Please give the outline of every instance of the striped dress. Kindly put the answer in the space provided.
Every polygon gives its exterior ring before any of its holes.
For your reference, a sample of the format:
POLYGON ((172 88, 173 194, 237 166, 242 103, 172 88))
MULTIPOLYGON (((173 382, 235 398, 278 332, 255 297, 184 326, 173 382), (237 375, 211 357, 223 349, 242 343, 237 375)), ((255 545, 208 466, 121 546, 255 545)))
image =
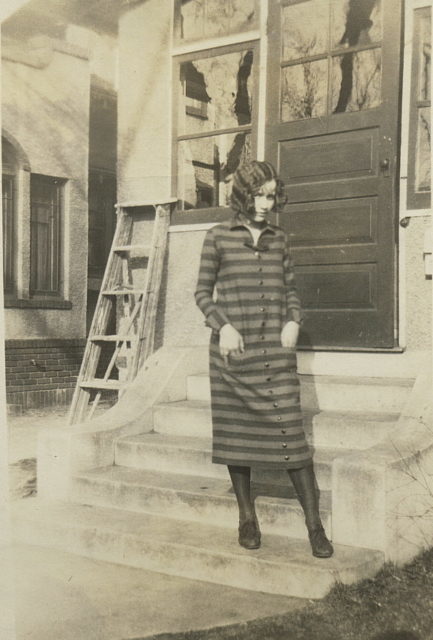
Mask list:
POLYGON ((208 230, 204 242, 195 299, 212 330, 210 342, 210 371, 213 436, 213 462, 228 465, 293 469, 303 467, 311 462, 311 454, 305 439, 300 406, 299 382, 296 370, 296 351, 282 347, 280 336, 282 327, 288 320, 301 321, 301 313, 285 233, 281 228, 267 223, 255 247, 251 233, 238 216, 208 230), (230 356, 227 367, 219 353, 219 331, 226 322, 231 324, 243 335, 245 350, 241 356, 230 356))

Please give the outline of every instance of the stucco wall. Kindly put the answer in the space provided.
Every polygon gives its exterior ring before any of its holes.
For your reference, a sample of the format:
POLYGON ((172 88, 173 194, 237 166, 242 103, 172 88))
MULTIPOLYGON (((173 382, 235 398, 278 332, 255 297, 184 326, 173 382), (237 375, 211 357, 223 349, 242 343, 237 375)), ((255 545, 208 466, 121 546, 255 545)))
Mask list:
POLYGON ((172 3, 158 0, 149 0, 131 9, 120 19, 119 32, 119 65, 118 106, 119 114, 118 165, 118 192, 120 201, 139 202, 154 200, 165 201, 171 194, 171 21, 172 3))
POLYGON ((405 235, 404 241, 405 245, 405 266, 404 283, 406 291, 404 302, 404 306, 406 313, 406 341, 408 350, 431 350, 432 296, 432 280, 425 275, 425 266, 423 254, 425 234, 432 222, 427 218, 412 218, 407 228, 403 231, 405 235))
POLYGON ((201 249, 206 231, 169 232, 168 251, 164 276, 164 288, 159 309, 156 343, 172 346, 195 346, 208 343, 210 330, 204 325, 204 317, 195 305, 194 295, 197 279, 201 249))
MULTIPOLYGON (((6 338, 11 339, 46 337, 79 338, 85 336, 85 318, 87 271, 87 194, 89 83, 88 61, 82 51, 74 53, 66 46, 64 51, 56 50, 56 44, 46 40, 42 49, 44 63, 39 68, 7 59, 2 60, 2 124, 5 132, 16 139, 25 151, 29 161, 31 172, 66 179, 64 217, 62 224, 62 290, 64 299, 71 302, 73 309, 6 309, 6 338)), ((22 266, 24 271, 29 270, 28 255, 21 254, 20 259, 28 262, 22 266)), ((24 222, 18 218, 18 226, 24 222)))

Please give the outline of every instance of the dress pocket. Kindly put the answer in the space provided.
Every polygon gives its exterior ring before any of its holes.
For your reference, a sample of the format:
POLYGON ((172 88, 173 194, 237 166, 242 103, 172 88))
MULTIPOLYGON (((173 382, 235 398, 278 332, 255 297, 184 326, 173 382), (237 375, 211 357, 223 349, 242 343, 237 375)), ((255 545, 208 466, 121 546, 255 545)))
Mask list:
POLYGON ((296 350, 280 347, 272 347, 265 350, 259 349, 246 349, 244 353, 239 355, 229 355, 228 360, 227 370, 236 373, 255 373, 263 371, 268 371, 273 373, 280 372, 296 372, 297 367, 296 354, 296 350))

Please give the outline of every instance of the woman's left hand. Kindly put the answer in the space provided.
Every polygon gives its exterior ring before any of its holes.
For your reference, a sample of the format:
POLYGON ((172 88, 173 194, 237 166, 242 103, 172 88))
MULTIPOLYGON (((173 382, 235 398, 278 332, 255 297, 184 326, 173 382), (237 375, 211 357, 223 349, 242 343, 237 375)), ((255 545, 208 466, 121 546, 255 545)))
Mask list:
POLYGON ((282 330, 281 335, 281 342, 283 347, 292 349, 296 347, 297 342, 299 333, 299 324, 294 321, 290 321, 285 324, 282 330))

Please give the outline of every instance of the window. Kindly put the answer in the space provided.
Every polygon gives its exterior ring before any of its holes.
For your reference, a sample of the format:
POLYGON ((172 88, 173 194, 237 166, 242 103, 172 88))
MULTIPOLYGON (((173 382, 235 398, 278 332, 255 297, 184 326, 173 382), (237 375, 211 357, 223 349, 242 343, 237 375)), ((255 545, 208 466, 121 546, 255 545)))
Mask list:
POLYGON ((238 165, 252 155, 255 95, 257 84, 256 74, 257 52, 254 44, 248 43, 177 57, 177 75, 179 79, 177 130, 177 190, 181 210, 216 208, 228 206, 231 187, 231 178, 238 165))
POLYGON ((60 240, 60 232, 63 204, 63 182, 55 178, 32 174, 31 179, 31 189, 30 193, 31 207, 30 274, 30 293, 38 295, 55 295, 60 293, 60 260, 59 256, 60 240))
POLYGON ((361 111, 379 106, 381 102, 381 67, 382 13, 380 0, 358 0, 354 3, 343 0, 315 0, 294 2, 286 0, 281 8, 282 31, 281 72, 281 121, 286 122, 348 112, 361 111))
POLYGON ((3 258, 4 288, 6 294, 14 291, 14 242, 15 208, 14 187, 15 179, 13 175, 3 173, 2 178, 2 210, 3 232, 3 258))
POLYGON ((254 29, 257 25, 257 0, 201 0, 177 0, 175 14, 175 34, 178 41, 186 41, 207 38, 248 31, 254 29))
POLYGON ((431 145, 430 141, 431 119, 430 113, 431 105, 430 71, 431 57, 431 7, 423 7, 414 11, 414 25, 411 96, 410 111, 409 142, 408 181, 408 208, 430 208, 431 198, 430 188, 431 162, 430 157, 431 145))

